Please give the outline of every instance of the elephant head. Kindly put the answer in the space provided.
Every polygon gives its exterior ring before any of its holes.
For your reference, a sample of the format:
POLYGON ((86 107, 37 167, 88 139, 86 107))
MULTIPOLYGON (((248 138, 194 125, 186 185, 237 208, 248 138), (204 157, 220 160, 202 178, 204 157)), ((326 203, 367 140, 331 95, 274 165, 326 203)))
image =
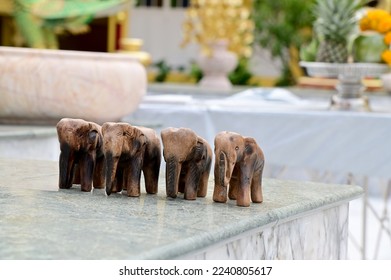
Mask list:
POLYGON ((208 143, 202 138, 197 136, 195 132, 188 128, 171 128, 162 129, 161 135, 163 146, 163 155, 166 162, 166 192, 168 197, 176 198, 178 192, 184 192, 184 199, 196 199, 197 196, 202 197, 206 196, 209 175, 211 165, 212 151, 208 143))
POLYGON ((103 144, 101 128, 98 124, 79 119, 62 118, 57 124, 57 133, 60 144, 59 176, 59 188, 70 188, 73 183, 81 183, 81 191, 91 191, 93 184, 96 189, 104 186, 104 167, 105 169, 103 150, 103 144))
POLYGON ((106 159, 106 192, 109 196, 113 191, 118 192, 126 188, 128 196, 140 196, 140 183, 141 171, 144 172, 145 181, 147 193, 156 193, 160 166, 161 156, 160 140, 152 129, 141 127, 132 126, 127 123, 116 123, 108 122, 102 125, 102 130, 104 142, 104 151, 106 159))
POLYGON ((215 202, 227 202, 227 190, 229 186, 228 195, 229 199, 236 199, 238 206, 250 206, 250 188, 251 190, 251 200, 254 202, 262 202, 262 175, 264 163, 264 156, 262 151, 256 142, 254 138, 248 137, 244 137, 237 133, 224 131, 217 134, 215 138, 215 166, 214 170, 215 180, 215 186, 213 196, 215 202))

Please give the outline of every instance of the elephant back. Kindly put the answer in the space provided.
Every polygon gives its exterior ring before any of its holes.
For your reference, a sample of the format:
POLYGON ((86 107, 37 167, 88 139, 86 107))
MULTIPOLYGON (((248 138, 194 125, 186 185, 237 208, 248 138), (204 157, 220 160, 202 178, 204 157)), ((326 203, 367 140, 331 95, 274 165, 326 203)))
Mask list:
POLYGON ((176 158, 180 163, 186 160, 190 153, 197 144, 197 140, 198 138, 195 132, 188 128, 174 128, 170 127, 161 131, 161 136, 163 144, 163 155, 166 161, 170 158, 176 158))
POLYGON ((57 131, 58 139, 61 145, 65 145, 69 146, 72 150, 78 151, 82 149, 90 149, 90 147, 96 148, 99 144, 99 142, 102 138, 101 133, 101 127, 95 123, 86 121, 82 119, 63 118, 57 123, 56 127, 57 131))

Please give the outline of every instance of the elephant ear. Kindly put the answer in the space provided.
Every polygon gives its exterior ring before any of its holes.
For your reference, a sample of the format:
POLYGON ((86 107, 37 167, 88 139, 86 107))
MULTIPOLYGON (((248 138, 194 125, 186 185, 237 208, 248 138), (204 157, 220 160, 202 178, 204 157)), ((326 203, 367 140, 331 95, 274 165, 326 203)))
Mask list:
POLYGON ((207 143, 206 142, 203 138, 199 137, 197 137, 197 143, 195 147, 195 151, 194 158, 196 160, 201 160, 204 155, 205 157, 207 147, 207 143))
POLYGON ((94 148, 99 148, 99 146, 101 139, 101 127, 95 123, 91 122, 89 122, 88 125, 89 128, 87 133, 88 133, 87 137, 88 141, 88 144, 93 145, 94 148))
POLYGON ((103 138, 102 127, 100 125, 96 124, 95 123, 95 128, 98 133, 97 145, 97 149, 101 151, 103 148, 103 138))
POLYGON ((136 127, 132 127, 132 134, 131 138, 135 139, 134 140, 139 146, 137 149, 137 150, 142 148, 143 146, 147 145, 148 141, 148 139, 144 132, 138 128, 136 127))
POLYGON ((90 134, 89 136, 90 129, 90 125, 88 122, 81 119, 75 119, 73 120, 72 121, 72 125, 74 129, 75 141, 77 146, 76 150, 84 149, 88 148, 87 147, 90 143, 90 134))
POLYGON ((255 152, 255 148, 257 144, 254 138, 250 137, 245 137, 244 140, 245 148, 244 146, 244 151, 243 156, 244 154, 244 161, 249 160, 255 152))

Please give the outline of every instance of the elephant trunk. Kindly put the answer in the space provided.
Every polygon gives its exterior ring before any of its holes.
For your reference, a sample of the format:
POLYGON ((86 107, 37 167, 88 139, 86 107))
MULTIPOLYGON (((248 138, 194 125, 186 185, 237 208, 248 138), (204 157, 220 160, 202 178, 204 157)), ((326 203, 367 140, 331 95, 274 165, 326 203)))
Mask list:
POLYGON ((220 153, 219 162, 219 182, 221 186, 225 186, 229 185, 225 182, 226 175, 225 177, 226 171, 226 157, 224 153, 222 152, 220 153))
POLYGON ((220 152, 218 165, 219 167, 219 182, 221 186, 227 187, 230 183, 231 178, 233 171, 233 167, 228 160, 227 156, 225 152, 220 152))
POLYGON ((177 197, 179 180, 181 165, 174 157, 170 157, 166 162, 166 194, 168 197, 175 198, 177 197))
POLYGON ((214 173, 215 171, 215 185, 213 195, 213 200, 216 202, 225 203, 227 200, 227 189, 229 182, 229 178, 226 178, 227 170, 229 169, 227 166, 228 161, 227 160, 226 154, 223 152, 216 152, 216 159, 214 173))

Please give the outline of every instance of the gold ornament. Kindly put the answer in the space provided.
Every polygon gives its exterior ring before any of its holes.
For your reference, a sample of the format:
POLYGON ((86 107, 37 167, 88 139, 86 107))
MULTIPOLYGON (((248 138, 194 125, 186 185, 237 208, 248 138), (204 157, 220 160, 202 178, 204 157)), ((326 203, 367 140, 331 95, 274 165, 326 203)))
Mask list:
POLYGON ((240 56, 248 57, 252 52, 251 45, 254 40, 253 29, 254 31, 254 22, 250 19, 251 13, 251 0, 192 0, 190 5, 185 14, 185 20, 182 28, 184 33, 184 37, 181 46, 183 47, 187 45, 191 42, 195 42, 200 44, 202 50, 207 53, 211 53, 209 46, 210 43, 221 39, 226 39, 229 44, 228 48, 236 53, 240 56))

